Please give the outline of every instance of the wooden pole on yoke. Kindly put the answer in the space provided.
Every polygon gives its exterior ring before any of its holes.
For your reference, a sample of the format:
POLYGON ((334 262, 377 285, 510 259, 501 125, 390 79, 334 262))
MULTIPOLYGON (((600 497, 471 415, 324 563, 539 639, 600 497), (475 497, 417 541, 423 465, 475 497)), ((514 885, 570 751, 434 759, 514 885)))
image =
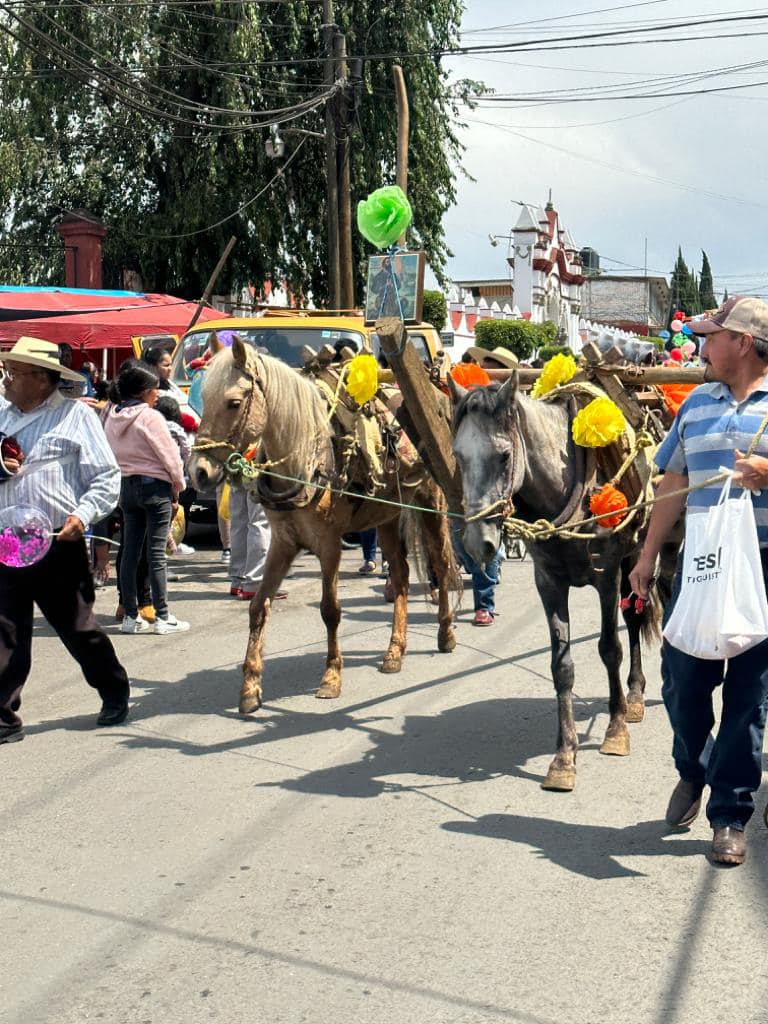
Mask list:
POLYGON ((188 331, 195 325, 199 318, 205 305, 210 302, 215 284, 230 254, 236 243, 236 236, 231 236, 220 258, 209 279, 205 289, 203 295, 199 301, 195 312, 189 324, 186 329, 188 331))
MULTIPOLYGON (((704 370, 699 368, 649 367, 612 366, 599 368, 601 373, 609 373, 625 384, 640 386, 651 386, 661 384, 686 384, 697 385, 704 382, 704 370)), ((517 371, 520 384, 533 384, 541 374, 541 369, 521 368, 516 371, 508 369, 486 369, 490 379, 504 381, 517 371)), ((571 380, 578 381, 590 379, 583 372, 579 372, 571 380)))
MULTIPOLYGON (((409 128, 409 106, 403 70, 399 65, 393 65, 392 70, 394 81, 397 106, 397 144, 396 167, 396 183, 407 196, 408 189, 409 128)), ((405 231, 398 241, 400 247, 405 247, 406 241, 405 231)))
POLYGON ((441 412, 438 402, 440 393, 431 382, 427 371, 413 345, 409 341, 402 321, 394 317, 385 317, 376 322, 376 331, 384 352, 400 387, 405 408, 420 437, 426 462, 435 480, 443 491, 450 511, 459 513, 462 508, 462 489, 457 465, 452 451, 452 437, 448 416, 441 412))

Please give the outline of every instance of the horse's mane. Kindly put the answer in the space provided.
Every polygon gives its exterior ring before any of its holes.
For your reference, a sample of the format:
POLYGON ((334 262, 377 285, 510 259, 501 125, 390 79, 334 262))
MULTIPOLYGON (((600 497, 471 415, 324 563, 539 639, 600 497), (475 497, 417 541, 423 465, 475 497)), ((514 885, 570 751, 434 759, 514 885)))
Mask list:
MULTIPOLYGON (((456 429, 467 415, 476 414, 499 420, 506 416, 506 410, 499 402, 499 395, 503 385, 497 381, 489 385, 472 389, 464 395, 454 411, 454 429, 456 429)), ((518 392, 514 400, 524 411, 533 413, 540 419, 542 413, 545 417, 553 408, 562 409, 563 405, 561 401, 549 402, 532 401, 527 395, 518 392)))
MULTIPOLYGON (((269 418, 263 441, 264 452, 270 460, 283 459, 283 470, 289 475, 303 475, 313 466, 325 440, 330 436, 326 407, 319 390, 311 381, 277 358, 254 352, 248 353, 248 370, 260 381, 269 411, 269 418)), ((225 386, 227 377, 233 368, 234 358, 230 348, 212 358, 206 373, 206 388, 216 389, 225 386)))
POLYGON ((497 382, 487 386, 475 388, 469 391, 463 396, 454 413, 454 424, 457 428, 467 414, 478 413, 492 418, 496 411, 500 386, 497 382))

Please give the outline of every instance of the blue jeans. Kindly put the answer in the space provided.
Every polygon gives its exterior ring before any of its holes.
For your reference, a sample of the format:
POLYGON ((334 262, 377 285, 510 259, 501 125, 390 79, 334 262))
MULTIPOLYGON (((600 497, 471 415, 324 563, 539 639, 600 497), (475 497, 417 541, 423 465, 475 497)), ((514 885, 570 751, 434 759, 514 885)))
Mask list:
POLYGON ((459 529, 452 525, 451 533, 455 551, 465 571, 471 574, 474 603, 474 611, 487 610, 491 615, 495 615, 495 589, 499 581, 499 573, 501 562, 500 547, 492 561, 483 570, 466 551, 461 540, 459 529))
POLYGON ((120 507, 123 519, 122 559, 120 569, 120 591, 126 615, 136 619, 138 615, 137 569, 146 537, 150 585, 152 600, 157 616, 162 619, 168 619, 166 565, 166 548, 172 513, 172 491, 170 482, 146 476, 135 475, 122 478, 121 484, 120 507))
MULTIPOLYGON (((683 780, 710 785, 707 815, 713 828, 728 827, 743 830, 754 811, 754 793, 761 783, 763 738, 768 707, 768 639, 726 662, 698 659, 684 653, 664 641, 662 653, 662 694, 674 734, 673 755, 676 767, 683 780), (723 688, 723 705, 720 727, 714 740, 711 733, 714 722, 712 693, 722 682, 723 688)), ((678 571, 671 600, 665 612, 665 623, 679 594, 681 575, 678 571)), ((764 578, 768 589, 768 551, 761 550, 764 578)))
POLYGON ((371 528, 367 530, 360 531, 359 535, 363 554, 364 561, 376 562, 377 540, 376 528, 371 528))

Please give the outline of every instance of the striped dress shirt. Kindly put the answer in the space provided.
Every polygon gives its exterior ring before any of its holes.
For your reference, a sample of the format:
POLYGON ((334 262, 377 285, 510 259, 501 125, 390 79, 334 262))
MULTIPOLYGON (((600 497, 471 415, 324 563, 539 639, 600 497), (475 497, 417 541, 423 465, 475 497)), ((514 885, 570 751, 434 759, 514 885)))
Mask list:
MULTIPOLYGON (((736 400, 727 386, 721 383, 706 383, 696 388, 684 402, 666 438, 657 451, 654 461, 660 470, 687 475, 690 485, 700 484, 720 471, 720 467, 733 468, 736 449, 745 454, 768 411, 768 374, 760 386, 741 402, 736 400)), ((690 493, 687 499, 687 511, 692 514, 704 512, 718 502, 723 484, 719 483, 690 493)), ((760 546, 768 549, 768 489, 752 496, 760 546)), ((755 449, 755 454, 768 458, 768 429, 755 449)))
POLYGON ((30 412, 22 412, 4 397, 0 397, 0 432, 16 437, 24 454, 24 462, 20 472, 10 479, 0 482, 0 510, 17 505, 30 506, 46 513, 55 529, 59 529, 69 515, 76 515, 87 527, 108 515, 118 504, 121 478, 119 467, 106 439, 102 426, 95 411, 83 403, 66 398, 55 390, 43 404, 30 412))

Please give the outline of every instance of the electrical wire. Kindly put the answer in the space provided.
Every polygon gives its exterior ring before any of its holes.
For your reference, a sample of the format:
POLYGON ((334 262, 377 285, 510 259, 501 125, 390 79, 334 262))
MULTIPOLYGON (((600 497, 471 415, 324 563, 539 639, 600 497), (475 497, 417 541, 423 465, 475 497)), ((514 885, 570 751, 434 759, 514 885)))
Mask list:
POLYGON ((768 205, 739 197, 730 196, 695 187, 618 165, 611 164, 598 158, 587 156, 561 146, 534 138, 500 124, 467 117, 466 122, 480 124, 504 131, 535 145, 541 146, 564 154, 571 158, 594 164, 608 169, 691 193, 744 206, 750 206, 768 210, 768 205))
POLYGON ((188 232, 176 234, 145 234, 132 232, 133 237, 143 238, 153 240, 175 240, 189 238, 204 234, 217 228, 238 216, 245 210, 251 206, 263 195, 272 188, 276 181, 284 176, 285 171, 296 158, 307 140, 306 136, 300 143, 271 180, 255 195, 244 203, 235 211, 207 227, 188 232))

